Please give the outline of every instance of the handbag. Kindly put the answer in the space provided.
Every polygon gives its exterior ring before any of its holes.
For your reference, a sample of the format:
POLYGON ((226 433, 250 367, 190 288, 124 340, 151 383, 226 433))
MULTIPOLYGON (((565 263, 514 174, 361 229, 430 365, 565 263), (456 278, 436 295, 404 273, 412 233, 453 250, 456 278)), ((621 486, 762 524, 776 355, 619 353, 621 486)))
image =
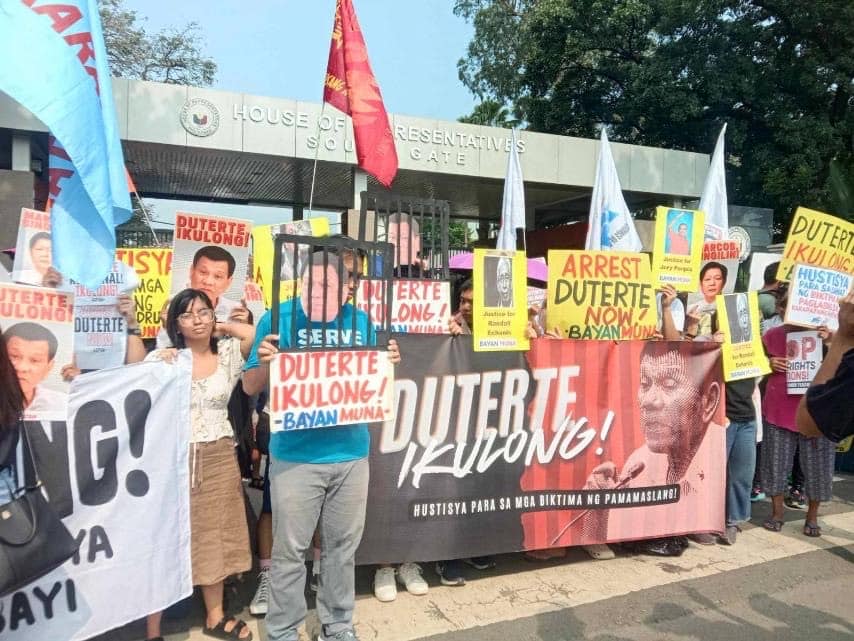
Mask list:
POLYGON ((26 430, 19 425, 19 430, 24 435, 35 475, 35 485, 22 487, 12 493, 13 500, 0 506, 0 597, 6 596, 42 577, 61 565, 78 551, 79 545, 45 498, 26 430))

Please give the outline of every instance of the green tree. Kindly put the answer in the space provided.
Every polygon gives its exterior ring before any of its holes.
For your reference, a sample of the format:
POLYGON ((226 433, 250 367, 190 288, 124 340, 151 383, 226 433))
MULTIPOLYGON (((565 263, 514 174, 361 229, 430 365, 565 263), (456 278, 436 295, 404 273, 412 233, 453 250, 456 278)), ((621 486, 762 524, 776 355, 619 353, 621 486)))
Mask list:
POLYGON ((106 46, 112 73, 120 77, 184 85, 209 86, 213 83, 217 67, 215 62, 201 53, 203 42, 198 25, 192 22, 178 28, 167 28, 153 34, 148 33, 140 22, 136 12, 125 8, 122 0, 99 0, 99 5, 106 46))
POLYGON ((468 246, 470 239, 468 224, 464 221, 451 221, 448 226, 449 247, 454 248, 459 248, 468 246))
POLYGON ((510 110, 504 105, 496 100, 486 99, 474 107, 471 114, 458 118, 459 122, 486 126, 510 128, 518 126, 518 120, 511 117, 510 110))
POLYGON ((603 123, 614 140, 710 153, 721 125, 727 121, 728 179, 732 204, 774 207, 777 227, 785 230, 794 207, 801 204, 849 216, 853 215, 833 208, 831 159, 850 169, 854 155, 854 103, 851 96, 854 77, 854 4, 848 0, 812 0, 806 3, 772 0, 456 0, 454 12, 473 23, 476 32, 459 67, 460 78, 478 97, 508 105, 532 130, 593 138, 603 123))

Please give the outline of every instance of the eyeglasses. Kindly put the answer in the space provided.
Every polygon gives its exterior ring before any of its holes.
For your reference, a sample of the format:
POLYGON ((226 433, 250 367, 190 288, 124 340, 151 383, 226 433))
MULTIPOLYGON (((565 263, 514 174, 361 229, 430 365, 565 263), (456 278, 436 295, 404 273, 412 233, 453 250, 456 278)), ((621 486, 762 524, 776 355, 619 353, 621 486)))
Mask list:
POLYGON ((195 318, 204 323, 208 323, 213 320, 215 315, 213 310, 209 308, 205 308, 195 312, 183 312, 177 316, 179 322, 186 323, 191 323, 195 318))

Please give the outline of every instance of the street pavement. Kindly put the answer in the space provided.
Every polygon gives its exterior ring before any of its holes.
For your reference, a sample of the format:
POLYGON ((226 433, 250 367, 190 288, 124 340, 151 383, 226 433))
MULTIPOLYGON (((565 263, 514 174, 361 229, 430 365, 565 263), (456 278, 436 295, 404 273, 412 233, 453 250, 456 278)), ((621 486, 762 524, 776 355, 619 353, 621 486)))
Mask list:
MULTIPOLYGON (((619 553, 615 560, 594 562, 581 549, 571 549, 565 559, 538 563, 527 562, 518 554, 499 555, 497 568, 483 572, 470 569, 465 587, 441 587, 430 563, 425 565, 425 576, 430 584, 429 594, 418 598, 401 591, 393 603, 379 603, 371 593, 372 568, 357 569, 356 629, 361 641, 552 641, 565 640, 618 641, 675 640, 840 641, 854 638, 854 475, 837 475, 834 487, 834 501, 823 507, 819 521, 824 533, 821 538, 807 538, 801 533, 804 511, 789 510, 782 533, 767 532, 760 525, 771 509, 768 501, 754 504, 753 517, 732 547, 691 545, 681 557, 662 558, 619 553)), ((185 616, 163 622, 167 641, 195 641, 209 638, 201 633, 203 610, 197 594, 185 616)), ((248 576, 230 592, 231 611, 238 611, 252 599, 255 576, 248 576)), ((99 641, 134 641, 145 637, 141 621, 99 637, 99 641)), ((256 639, 265 639, 262 619, 250 616, 247 608, 239 615, 248 621, 256 639)), ((320 626, 311 610, 301 639, 314 639, 320 626)))

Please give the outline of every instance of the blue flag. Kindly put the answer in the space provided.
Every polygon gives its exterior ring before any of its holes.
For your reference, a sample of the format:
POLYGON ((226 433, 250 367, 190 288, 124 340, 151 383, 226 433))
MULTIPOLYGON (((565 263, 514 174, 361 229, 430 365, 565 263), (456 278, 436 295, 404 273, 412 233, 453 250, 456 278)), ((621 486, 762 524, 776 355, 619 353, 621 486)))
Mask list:
POLYGON ((65 276, 95 290, 111 269, 115 251, 115 226, 130 219, 131 209, 105 46, 96 0, 64 0, 60 2, 24 0, 0 0, 0 58, 15 63, 0 65, 0 89, 30 111, 46 125, 58 144, 52 144, 51 164, 60 159, 65 166, 58 179, 51 180, 53 264, 65 276))

